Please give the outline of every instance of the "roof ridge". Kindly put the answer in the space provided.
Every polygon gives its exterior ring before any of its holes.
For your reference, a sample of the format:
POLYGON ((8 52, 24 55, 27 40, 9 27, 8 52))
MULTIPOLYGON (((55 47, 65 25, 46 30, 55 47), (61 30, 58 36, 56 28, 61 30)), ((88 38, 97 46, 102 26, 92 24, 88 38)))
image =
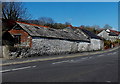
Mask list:
POLYGON ((51 27, 45 26, 34 24, 28 23, 17 21, 14 22, 25 24, 29 25, 42 27, 46 28, 50 28, 51 27))

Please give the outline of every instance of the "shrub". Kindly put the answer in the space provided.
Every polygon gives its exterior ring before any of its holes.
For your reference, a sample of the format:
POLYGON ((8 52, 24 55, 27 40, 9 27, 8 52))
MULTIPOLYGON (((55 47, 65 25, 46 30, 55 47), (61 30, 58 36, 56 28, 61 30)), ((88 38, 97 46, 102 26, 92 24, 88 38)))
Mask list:
POLYGON ((112 42, 108 40, 106 40, 105 39, 104 44, 105 49, 111 48, 112 42))
POLYGON ((115 43, 120 43, 120 39, 118 39, 113 43, 117 44, 115 43))

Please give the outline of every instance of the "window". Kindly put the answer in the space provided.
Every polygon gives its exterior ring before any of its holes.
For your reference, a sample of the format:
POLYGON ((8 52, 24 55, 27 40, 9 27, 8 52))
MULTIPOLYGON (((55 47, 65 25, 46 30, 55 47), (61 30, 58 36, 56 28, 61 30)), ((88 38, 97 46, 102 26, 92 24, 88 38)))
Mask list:
POLYGON ((37 29, 39 29, 39 27, 33 26, 37 29))
POLYGON ((20 44, 21 42, 21 35, 16 35, 14 36, 15 44, 20 44))

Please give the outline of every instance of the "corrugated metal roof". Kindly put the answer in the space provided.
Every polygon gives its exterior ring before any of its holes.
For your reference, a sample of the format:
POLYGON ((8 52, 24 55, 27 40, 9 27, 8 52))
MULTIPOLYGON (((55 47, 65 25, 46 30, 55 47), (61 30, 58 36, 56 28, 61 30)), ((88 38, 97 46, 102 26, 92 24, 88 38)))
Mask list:
POLYGON ((89 41, 88 37, 83 34, 85 33, 81 33, 83 32, 79 29, 76 29, 74 30, 71 28, 60 29, 46 28, 38 26, 30 25, 18 22, 16 22, 20 27, 21 25, 21 29, 22 27, 29 35, 34 36, 46 37, 55 38, 61 39, 72 40, 85 41, 89 41))
POLYGON ((109 35, 110 36, 117 36, 119 35, 114 32, 110 32, 109 35))
POLYGON ((89 31, 85 29, 81 29, 84 33, 90 37, 90 38, 101 39, 100 37, 96 35, 92 32, 89 31))

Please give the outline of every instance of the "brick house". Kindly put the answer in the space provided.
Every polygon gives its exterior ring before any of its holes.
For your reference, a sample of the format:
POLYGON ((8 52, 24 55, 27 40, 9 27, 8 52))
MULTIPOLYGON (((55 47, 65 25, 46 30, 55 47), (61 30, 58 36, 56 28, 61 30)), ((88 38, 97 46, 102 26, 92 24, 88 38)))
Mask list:
POLYGON ((31 47, 31 39, 32 39, 29 35, 28 33, 23 30, 19 29, 15 28, 17 29, 13 29, 8 32, 13 36, 13 37, 15 41, 15 42, 14 46, 17 47, 31 47))

